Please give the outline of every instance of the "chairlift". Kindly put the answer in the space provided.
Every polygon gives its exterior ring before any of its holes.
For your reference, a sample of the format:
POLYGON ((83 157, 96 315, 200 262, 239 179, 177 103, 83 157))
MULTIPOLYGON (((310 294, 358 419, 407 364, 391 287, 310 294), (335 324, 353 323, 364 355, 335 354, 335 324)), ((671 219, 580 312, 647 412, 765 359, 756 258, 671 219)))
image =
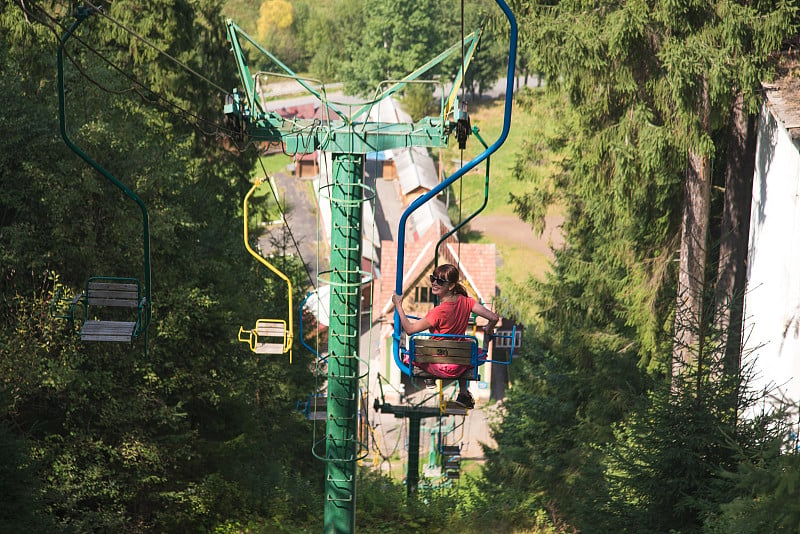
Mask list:
MULTIPOLYGON (((411 214, 424 204, 432 199, 498 150, 507 138, 510 129, 517 42, 517 27, 508 7, 497 1, 508 16, 512 26, 509 41, 509 60, 507 70, 503 128, 497 140, 490 146, 428 192, 416 198, 406 209, 401 216, 396 240, 397 244, 396 278, 395 293, 402 295, 403 287, 404 259, 407 221, 411 214)), ((435 358, 437 363, 446 362, 441 357, 473 367, 469 379, 478 380, 478 366, 487 360, 480 358, 476 338, 468 336, 457 336, 451 337, 436 333, 435 340, 422 342, 427 353, 433 350, 433 354, 421 354, 422 359, 435 358), (450 347, 452 341, 464 343, 465 347, 450 347)), ((416 338, 423 338, 427 334, 419 333, 410 336, 408 351, 401 348, 401 326, 398 313, 395 309, 393 341, 393 354, 394 362, 404 375, 415 376, 415 362, 421 363, 416 354, 418 344, 416 338), (403 353, 408 355, 407 363, 404 362, 403 353)), ((453 91, 448 102, 447 111, 452 110, 452 118, 462 125, 458 140, 460 147, 472 131, 463 105, 457 102, 457 92, 453 91)), ((462 73, 467 65, 462 65, 462 73)))
POLYGON ((293 319, 292 304, 292 285, 289 278, 259 254, 250 246, 249 239, 248 216, 248 201, 255 191, 264 181, 259 179, 254 184, 245 196, 243 203, 243 238, 246 250, 261 263, 287 283, 288 319, 264 318, 258 319, 254 327, 249 330, 240 325, 238 336, 240 342, 247 343, 251 351, 257 354, 289 354, 289 362, 292 362, 293 319))
POLYGON ((510 335, 494 335, 485 343, 486 347, 481 347, 476 336, 472 335, 465 335, 419 332, 408 337, 408 349, 402 349, 403 354, 408 357, 409 376, 424 379, 442 379, 427 372, 419 365, 431 363, 463 365, 469 368, 461 377, 471 381, 480 381, 479 366, 485 363, 494 363, 504 365, 510 365, 513 359, 513 342, 508 361, 488 359, 488 344, 495 339, 509 339, 513 340, 516 334, 516 326, 514 326, 510 335))
POLYGON ((93 276, 89 277, 84 291, 72 299, 67 313, 56 317, 66 319, 72 324, 81 321, 80 336, 83 342, 117 342, 130 343, 135 338, 146 332, 152 314, 149 218, 144 202, 136 194, 78 147, 67 135, 66 124, 63 53, 66 42, 80 23, 92 14, 94 10, 84 7, 77 10, 76 19, 63 35, 58 47, 57 54, 59 114, 60 133, 67 146, 138 205, 142 214, 144 262, 144 284, 137 278, 113 276, 93 276), (78 310, 79 305, 83 310, 82 315, 78 310))

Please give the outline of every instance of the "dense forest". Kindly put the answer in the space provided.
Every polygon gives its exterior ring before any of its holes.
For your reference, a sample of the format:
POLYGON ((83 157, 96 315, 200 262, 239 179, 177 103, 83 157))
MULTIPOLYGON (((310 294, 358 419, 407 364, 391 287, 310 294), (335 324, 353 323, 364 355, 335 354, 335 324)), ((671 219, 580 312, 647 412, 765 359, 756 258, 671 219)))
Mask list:
MULTIPOLYGON (((236 338, 237 326, 286 313, 285 285, 258 270, 241 245, 241 200, 249 187, 257 153, 239 146, 222 117, 225 94, 238 84, 222 17, 247 14, 242 26, 295 69, 321 79, 342 82, 353 93, 366 94, 381 80, 399 77, 460 37, 462 5, 467 29, 484 20, 486 31, 466 84, 475 94, 504 72, 506 30, 492 0, 403 2, 397 0, 113 1, 83 23, 65 51, 66 132, 77 145, 141 197, 149 213, 153 306, 148 332, 129 344, 81 343, 71 323, 57 317, 92 276, 144 278, 143 218, 138 206, 67 148, 59 132, 56 50, 79 2, 4 0, 0 6, 0 90, 7 105, 0 117, 0 451, 0 532, 317 532, 322 530, 323 470, 311 453, 311 426, 293 407, 316 387, 311 354, 298 349, 293 364, 254 356, 236 338)), ((518 93, 513 113, 522 114, 543 102, 559 109, 554 134, 519 146, 514 175, 534 192, 508 195, 518 214, 538 232, 549 207, 565 212, 564 239, 547 278, 512 288, 538 311, 528 328, 508 398, 481 476, 462 488, 407 497, 400 483, 364 470, 358 482, 357 524, 360 531, 503 532, 796 532, 800 521, 800 461, 784 426, 796 406, 742 418, 761 398, 747 387, 749 374, 741 353, 742 247, 760 82, 773 75, 781 52, 797 46, 800 11, 792 1, 544 2, 510 1, 520 25, 519 69, 546 78, 546 89, 518 93), (537 172, 545 153, 562 153, 556 172, 537 172)), ((299 259, 287 257, 282 265, 294 281, 308 276, 299 259)), ((407 103, 427 101, 429 94, 408 93, 407 103)))

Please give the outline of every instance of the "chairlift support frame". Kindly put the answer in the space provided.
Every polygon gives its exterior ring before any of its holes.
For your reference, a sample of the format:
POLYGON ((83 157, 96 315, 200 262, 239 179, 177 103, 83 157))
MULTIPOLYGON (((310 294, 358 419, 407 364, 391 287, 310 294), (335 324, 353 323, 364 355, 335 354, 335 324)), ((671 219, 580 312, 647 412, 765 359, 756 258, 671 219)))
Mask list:
MULTIPOLYGON (((427 193, 416 198, 403 213, 400 219, 397 240, 398 244, 397 251, 395 292, 401 296, 403 291, 403 282, 404 250, 407 221, 413 212, 432 199, 500 148, 507 138, 510 128, 517 43, 518 30, 516 21, 512 12, 504 0, 496 0, 510 24, 509 43, 509 59, 507 69, 505 103, 503 127, 497 140, 480 154, 471 160, 427 193)), ((398 311, 394 312, 393 355, 395 363, 402 373, 412 377, 410 366, 402 361, 401 356, 400 341, 402 328, 398 311)))
POLYGON ((408 358, 411 376, 415 378, 432 378, 438 380, 442 378, 425 372, 421 369, 416 371, 421 363, 438 363, 464 365, 470 367, 461 377, 473 381, 480 381, 479 366, 485 363, 491 363, 503 365, 510 365, 513 360, 513 343, 507 361, 488 358, 488 343, 492 340, 509 338, 513 340, 516 334, 516 326, 513 326, 511 335, 493 335, 491 340, 484 340, 486 345, 482 349, 479 345, 478 338, 472 335, 444 334, 437 334, 426 332, 419 332, 409 336, 408 349, 401 349, 408 358))

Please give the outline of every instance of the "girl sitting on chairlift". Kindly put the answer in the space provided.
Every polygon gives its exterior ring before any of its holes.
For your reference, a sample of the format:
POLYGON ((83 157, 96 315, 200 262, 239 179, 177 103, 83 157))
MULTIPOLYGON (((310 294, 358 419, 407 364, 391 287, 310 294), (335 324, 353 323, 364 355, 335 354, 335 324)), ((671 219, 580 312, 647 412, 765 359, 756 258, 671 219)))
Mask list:
MULTIPOLYGON (((424 318, 412 322, 407 316, 402 306, 402 297, 395 293, 392 298, 399 316, 403 331, 409 335, 427 330, 433 333, 464 335, 467 330, 470 314, 474 313, 488 320, 484 328, 484 345, 487 345, 500 318, 498 315, 469 297, 466 290, 459 281, 459 271, 453 264, 442 264, 430 275, 431 291, 440 301, 424 318)), ((429 374, 444 379, 458 379, 459 391, 456 401, 468 408, 474 408, 474 400, 468 389, 468 380, 464 376, 471 366, 443 363, 425 363, 418 366, 429 374)))

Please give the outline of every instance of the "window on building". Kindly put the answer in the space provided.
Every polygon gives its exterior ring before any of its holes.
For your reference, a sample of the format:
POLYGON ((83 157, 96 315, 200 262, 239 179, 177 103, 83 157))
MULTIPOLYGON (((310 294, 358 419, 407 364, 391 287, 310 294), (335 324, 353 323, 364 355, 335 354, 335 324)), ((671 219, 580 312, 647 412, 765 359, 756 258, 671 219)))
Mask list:
MULTIPOLYGON (((511 348, 512 344, 512 340, 511 337, 512 331, 497 331, 496 334, 498 336, 507 336, 505 337, 499 337, 495 339, 495 348, 511 348)), ((521 332, 516 330, 513 341, 513 346, 515 349, 521 347, 521 332)))
POLYGON ((419 303, 433 303, 435 297, 429 287, 415 287, 415 301, 419 303))

